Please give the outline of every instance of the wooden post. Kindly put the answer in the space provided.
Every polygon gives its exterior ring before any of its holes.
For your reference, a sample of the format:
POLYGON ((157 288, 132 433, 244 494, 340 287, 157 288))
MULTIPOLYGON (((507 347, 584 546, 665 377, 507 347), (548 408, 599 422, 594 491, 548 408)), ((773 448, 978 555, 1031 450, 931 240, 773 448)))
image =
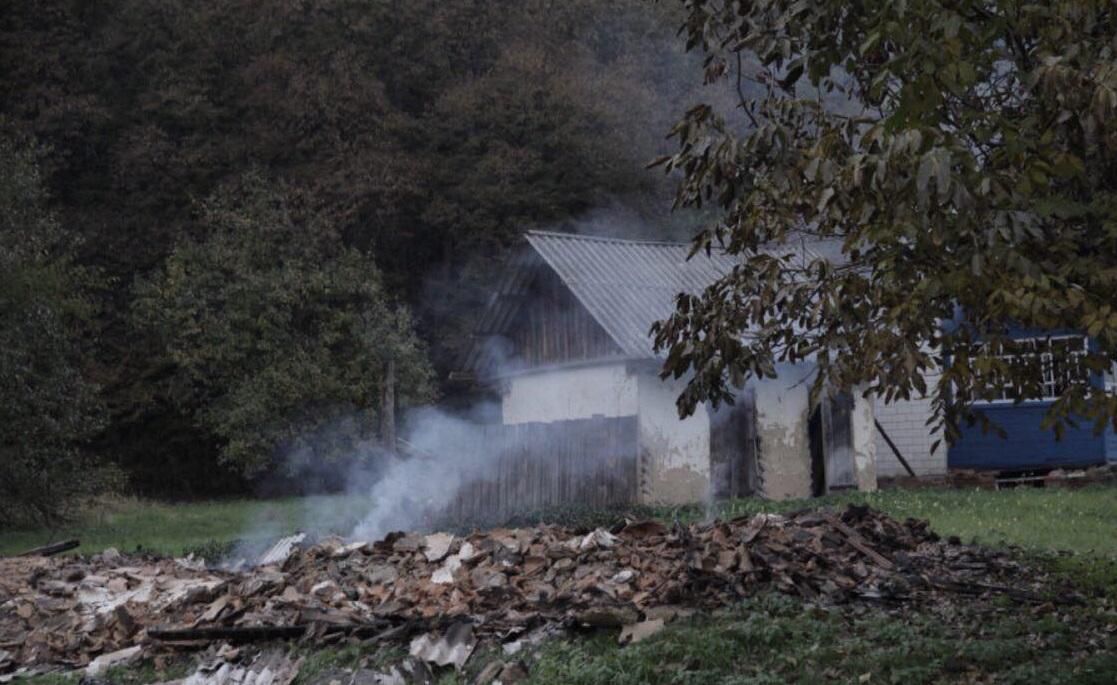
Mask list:
POLYGON ((380 414, 380 434, 383 445, 391 452, 395 452, 397 447, 396 436, 395 404, 396 398, 395 386, 396 382, 396 369, 394 359, 390 358, 385 364, 382 384, 380 414))

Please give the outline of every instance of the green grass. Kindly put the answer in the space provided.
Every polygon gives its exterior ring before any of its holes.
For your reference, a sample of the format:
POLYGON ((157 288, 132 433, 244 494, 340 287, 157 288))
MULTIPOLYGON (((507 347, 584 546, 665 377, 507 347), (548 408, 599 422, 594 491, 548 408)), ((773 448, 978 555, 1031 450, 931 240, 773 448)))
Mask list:
POLYGON ((264 544, 268 540, 302 529, 312 529, 322 532, 345 532, 350 531, 366 507, 363 498, 340 496, 267 500, 237 500, 176 504, 165 504, 132 499, 106 501, 71 524, 52 529, 0 531, 0 555, 11 554, 59 540, 77 538, 82 541, 79 553, 94 553, 112 546, 123 552, 144 551, 175 555, 208 547, 217 548, 237 540, 264 544))
MULTIPOLYGON (((1050 607, 1022 608, 1009 604, 941 606, 932 611, 902 610, 863 606, 823 608, 770 592, 747 600, 725 610, 680 621, 642 643, 618 648, 615 632, 605 631, 548 643, 535 653, 524 656, 531 675, 528 682, 542 685, 651 684, 675 685, 813 683, 894 683, 901 684, 994 682, 998 683, 1110 685, 1117 670, 1117 633, 1110 630, 1117 618, 1113 603, 1102 601, 1070 611, 1050 607)), ((401 646, 369 647, 353 644, 309 651, 307 647, 295 647, 304 660, 294 685, 324 685, 333 681, 347 682, 356 668, 382 670, 405 656, 401 646)), ((150 661, 128 669, 111 669, 104 678, 112 685, 141 685, 181 677, 188 670, 183 660, 159 671, 150 661)), ((438 674, 438 683, 467 685, 492 658, 502 658, 498 650, 480 648, 461 675, 446 670, 438 674)), ((78 674, 54 674, 26 679, 27 685, 76 685, 78 674)))
MULTIPOLYGON (((869 504, 894 516, 928 518, 936 532, 990 545, 1015 545, 1031 550, 1061 550, 1117 557, 1117 487, 1097 486, 1078 490, 1023 488, 999 491, 965 490, 890 490, 784 502, 743 499, 717 505, 713 513, 725 518, 765 511, 787 511, 807 507, 842 506, 850 502, 869 504)), ((137 500, 114 500, 70 525, 54 530, 0 531, 0 554, 8 554, 73 536, 82 540, 81 553, 92 553, 111 546, 123 551, 143 550, 171 554, 248 539, 264 541, 301 529, 344 533, 356 523, 368 502, 363 497, 327 496, 259 501, 241 500, 168 505, 137 500)), ((517 524, 545 520, 580 525, 605 525, 617 519, 621 512, 589 512, 575 508, 518 517, 517 524)), ((704 507, 691 506, 675 508, 638 508, 631 513, 691 521, 708 515, 704 507)))
POLYGON ((722 506, 718 514, 727 518, 756 510, 793 509, 805 506, 844 505, 851 502, 868 504, 900 519, 911 517, 930 520, 932 529, 943 536, 956 535, 964 541, 994 546, 1012 545, 1035 551, 1052 551, 1059 550, 1117 556, 1117 486, 1094 486, 1075 490, 1056 488, 1019 488, 1008 490, 886 490, 873 493, 855 493, 806 501, 787 502, 776 505, 750 500, 738 500, 722 506))
MULTIPOLYGON (((146 685, 185 678, 194 671, 195 665, 189 657, 180 655, 163 664, 157 664, 154 660, 146 659, 134 665, 112 667, 100 674, 97 681, 112 685, 146 685)), ((81 671, 49 673, 16 680, 21 685, 78 685, 81 680, 81 671)))
POLYGON ((789 511, 808 506, 844 506, 849 503, 869 504, 899 518, 928 518, 937 533, 991 546, 1016 546, 1027 562, 1044 566, 1090 595, 1087 605, 1066 609, 1022 607, 1008 603, 923 609, 885 609, 860 606, 823 610, 785 596, 768 595, 750 599, 734 609, 671 627, 644 643, 618 649, 613 634, 547 644, 531 671, 533 683, 686 683, 904 683, 1001 683, 1117 683, 1117 532, 1117 488, 1098 486, 1079 490, 1024 488, 1004 491, 954 490, 891 490, 874 493, 853 493, 816 500, 774 503, 747 499, 719 504, 712 513, 697 507, 656 510, 658 517, 687 521, 712 515, 728 518, 764 511, 789 511))
POLYGON ((1015 612, 961 613, 951 620, 916 612, 898 614, 879 609, 820 609, 786 596, 772 594, 753 598, 728 611, 673 626, 639 644, 618 648, 612 635, 551 643, 544 647, 532 669, 531 682, 571 684, 716 683, 759 684, 845 682, 895 683, 988 682, 989 674, 996 674, 996 683, 1112 683, 1117 669, 1117 637, 1105 634, 1106 622, 1113 619, 1112 609, 1094 608, 1074 614, 1015 612), (1088 646, 1091 631, 1098 643, 1088 646))

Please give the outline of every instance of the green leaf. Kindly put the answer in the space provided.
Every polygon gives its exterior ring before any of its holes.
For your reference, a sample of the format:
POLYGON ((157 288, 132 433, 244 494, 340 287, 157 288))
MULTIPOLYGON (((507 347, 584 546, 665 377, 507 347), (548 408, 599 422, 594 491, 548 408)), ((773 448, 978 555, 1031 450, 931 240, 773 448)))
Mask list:
POLYGON ((817 206, 817 211, 822 214, 826 209, 830 201, 836 193, 832 186, 824 189, 821 194, 817 206))
POLYGON ((937 188, 940 199, 944 200, 949 194, 951 179, 951 154, 949 150, 943 149, 938 149, 935 155, 934 168, 937 188))
POLYGON ((933 155, 929 152, 921 157, 917 173, 916 183, 916 187, 921 198, 926 199, 929 187, 930 180, 935 171, 935 161, 933 155))
POLYGON ((858 48, 858 53, 863 56, 875 47, 875 46, 881 39, 881 31, 874 31, 868 35, 858 48))

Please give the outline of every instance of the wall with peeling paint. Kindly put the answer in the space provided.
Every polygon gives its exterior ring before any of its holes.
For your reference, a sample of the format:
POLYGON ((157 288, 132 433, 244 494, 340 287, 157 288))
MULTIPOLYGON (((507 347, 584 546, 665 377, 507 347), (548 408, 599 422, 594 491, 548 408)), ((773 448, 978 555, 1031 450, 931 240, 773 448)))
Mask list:
POLYGON ((679 419, 675 402, 684 385, 682 381, 668 382, 660 379, 654 369, 628 366, 623 362, 609 362, 601 364, 545 370, 512 376, 503 380, 502 423, 513 424, 581 419, 599 415, 607 417, 637 416, 639 424, 640 498, 642 503, 677 504, 699 501, 705 498, 709 485, 710 449, 710 422, 705 406, 683 421, 679 419))
MULTIPOLYGON (((704 404, 690 417, 679 420, 675 402, 686 381, 663 381, 653 367, 619 361, 536 371, 508 377, 503 382, 503 423, 512 424, 583 419, 599 415, 607 417, 636 416, 638 422, 640 502, 650 504, 677 504, 706 500, 710 488, 711 422, 709 410, 704 404)), ((755 392, 757 454, 760 495, 772 499, 805 498, 811 495, 810 411, 808 365, 781 365, 779 378, 750 382, 755 392)), ((851 432, 856 480, 860 490, 876 489, 876 447, 873 420, 873 400, 858 397, 853 407, 851 432)))
POLYGON ((760 494, 769 499, 784 499, 809 497, 811 493, 811 465, 809 431, 810 404, 809 399, 809 382, 800 382, 803 375, 802 367, 777 368, 780 378, 754 381, 758 448, 758 459, 760 494))
POLYGON ((710 479, 710 439, 711 423, 706 405, 698 407, 694 414, 684 419, 679 418, 675 402, 685 385, 684 381, 662 380, 653 371, 638 372, 638 431, 640 436, 641 456, 640 490, 642 504, 678 504, 700 501, 707 497, 710 479))
POLYGON ((861 388, 855 388, 853 392, 854 403, 851 414, 851 433, 855 472, 858 490, 863 491, 875 491, 877 487, 876 446, 876 431, 874 421, 874 401, 872 396, 867 398, 863 397, 861 388))

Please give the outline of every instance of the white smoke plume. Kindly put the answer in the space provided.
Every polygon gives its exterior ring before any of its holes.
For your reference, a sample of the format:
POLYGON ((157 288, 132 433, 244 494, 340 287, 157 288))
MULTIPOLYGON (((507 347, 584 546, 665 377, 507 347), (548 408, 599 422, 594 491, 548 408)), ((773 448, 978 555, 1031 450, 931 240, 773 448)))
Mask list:
POLYGON ((427 527, 430 522, 429 517, 437 515, 454 501, 461 486, 485 474, 487 466, 502 456, 497 452, 480 449, 484 434, 478 416, 495 411, 492 405, 484 405, 463 416, 455 416, 437 408, 425 408, 414 411, 409 415, 402 433, 405 455, 384 455, 387 461, 383 476, 366 491, 368 509, 350 534, 353 539, 371 540, 382 538, 387 532, 427 527))

